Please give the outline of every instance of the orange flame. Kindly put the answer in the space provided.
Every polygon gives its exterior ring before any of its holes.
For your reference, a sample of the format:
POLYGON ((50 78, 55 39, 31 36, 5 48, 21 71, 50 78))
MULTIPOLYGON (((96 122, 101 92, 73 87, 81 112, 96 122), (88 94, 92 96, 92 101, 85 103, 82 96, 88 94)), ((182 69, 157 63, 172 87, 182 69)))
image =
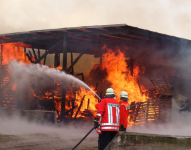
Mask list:
POLYGON ((30 63, 30 62, 26 57, 26 55, 23 49, 24 48, 20 48, 23 46, 26 47, 30 47, 30 45, 25 44, 21 42, 16 42, 18 43, 13 43, 1 44, 3 45, 3 49, 1 49, 2 54, 3 58, 2 65, 4 65, 8 64, 11 60, 15 60, 21 62, 30 63))
POLYGON ((133 77, 131 74, 130 69, 128 69, 128 66, 125 60, 124 54, 119 50, 117 55, 115 55, 115 53, 110 50, 109 50, 107 54, 106 52, 103 56, 105 59, 101 65, 101 66, 103 70, 106 69, 108 75, 107 75, 106 79, 110 84, 111 82, 111 86, 114 90, 117 96, 117 100, 120 100, 120 97, 118 96, 121 91, 127 91, 129 95, 129 103, 134 101, 137 102, 144 102, 148 97, 140 92, 139 83, 138 85, 137 79, 141 73, 138 66, 134 66, 133 71, 133 77))
MULTIPOLYGON (((84 98, 83 103, 80 110, 80 113, 77 114, 77 117, 85 117, 81 115, 81 111, 82 112, 88 109, 89 110, 94 114, 96 109, 95 106, 98 102, 98 98, 95 97, 94 93, 92 93, 92 91, 84 89, 85 88, 81 88, 79 89, 81 90, 77 91, 76 96, 76 103, 79 107, 82 102, 83 96, 84 98), (88 102, 89 100, 89 104, 88 102)), ((76 114, 77 112, 77 110, 76 108, 74 115, 73 113, 73 118, 76 114)), ((90 86, 91 89, 93 89, 95 88, 90 86)))

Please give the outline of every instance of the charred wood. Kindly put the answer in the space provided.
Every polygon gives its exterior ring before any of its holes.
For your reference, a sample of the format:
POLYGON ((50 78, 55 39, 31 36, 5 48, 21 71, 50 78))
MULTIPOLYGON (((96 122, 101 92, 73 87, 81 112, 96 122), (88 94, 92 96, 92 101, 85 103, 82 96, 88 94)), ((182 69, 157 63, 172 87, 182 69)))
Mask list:
POLYGON ((98 86, 98 82, 97 81, 95 90, 97 90, 98 86))
MULTIPOLYGON (((102 100, 102 95, 103 91, 101 91, 99 96, 102 100)), ((98 103, 101 101, 98 97, 98 103)))
POLYGON ((38 48, 38 60, 40 57, 40 50, 38 48))
POLYGON ((32 49, 34 56, 35 60, 37 60, 37 58, 34 48, 32 48, 32 49))
POLYGON ((55 68, 59 66, 60 66, 60 54, 59 53, 55 53, 54 62, 54 66, 55 68))
POLYGON ((28 52, 30 57, 32 58, 33 57, 31 51, 29 50, 28 52))
MULTIPOLYGON (((46 56, 45 54, 44 59, 43 65, 45 65, 46 61, 46 58, 47 54, 46 56)), ((48 50, 47 49, 45 53, 47 53, 48 50)))
POLYGON ((81 75, 82 77, 82 81, 84 81, 84 77, 83 73, 80 73, 76 75, 81 75))
POLYGON ((75 106, 69 110, 65 112, 66 116, 69 116, 69 114, 72 119, 73 114, 73 110, 78 106, 75 106))
POLYGON ((84 110, 81 115, 87 117, 93 117, 93 115, 91 111, 89 110, 84 110))
POLYGON ((88 99, 87 108, 88 111, 90 100, 91 99, 88 99))
MULTIPOLYGON (((64 37, 61 41, 62 45, 61 43, 62 46, 63 58, 62 70, 65 71, 66 71, 67 63, 67 38, 65 34, 64 37)), ((61 120, 64 121, 65 121, 65 107, 66 93, 66 89, 62 88, 61 104, 61 120)), ((61 83, 64 85, 64 82, 61 83)))
POLYGON ((54 45, 47 51, 44 53, 46 54, 44 54, 38 59, 33 63, 38 63, 48 54, 52 51, 53 51, 54 48, 62 43, 62 40, 61 40, 54 45))
POLYGON ((84 95, 81 101, 80 106, 79 106, 74 118, 76 119, 77 116, 80 110, 84 100, 85 96, 86 95, 84 95))
POLYGON ((75 99, 72 99, 71 101, 72 105, 71 113, 71 117, 72 119, 74 109, 78 106, 75 106, 75 99))
POLYGON ((33 61, 31 57, 27 52, 26 55, 30 62, 33 63, 33 61))
POLYGON ((71 70, 69 69, 73 69, 72 68, 77 62, 81 57, 89 48, 90 46, 93 42, 94 40, 95 42, 95 40, 97 37, 98 36, 94 37, 91 41, 90 43, 89 41, 89 44, 87 46, 80 54, 74 61, 71 65, 67 70, 66 72, 69 72, 71 70))
MULTIPOLYGON (((73 75, 74 73, 74 67, 72 65, 72 68, 70 72, 69 73, 73 75)), ((73 64, 73 53, 71 51, 71 64, 73 64)))
POLYGON ((137 80, 139 87, 141 93, 143 94, 140 83, 138 77, 137 80))
POLYGON ((25 60, 26 62, 26 47, 24 47, 24 52, 25 60))

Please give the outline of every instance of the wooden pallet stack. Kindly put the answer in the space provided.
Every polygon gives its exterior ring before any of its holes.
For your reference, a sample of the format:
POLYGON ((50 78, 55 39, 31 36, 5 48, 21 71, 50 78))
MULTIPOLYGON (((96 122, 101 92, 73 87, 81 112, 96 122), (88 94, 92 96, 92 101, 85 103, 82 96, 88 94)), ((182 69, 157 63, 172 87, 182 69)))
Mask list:
POLYGON ((0 84, 0 88, 1 100, 0 98, 1 103, 0 107, 5 108, 15 109, 16 107, 16 89, 14 88, 14 84, 12 84, 12 83, 9 79, 9 77, 7 65, 2 65, 0 69, 0 75, 1 73, 0 79, 1 77, 0 84))
POLYGON ((154 94, 158 96, 154 96, 150 99, 144 102, 132 103, 131 106, 130 116, 130 120, 134 122, 135 125, 149 125, 152 123, 157 123, 166 122, 170 120, 170 114, 172 103, 172 98, 173 96, 169 86, 168 85, 165 78, 163 76, 163 79, 152 79, 151 81, 153 85, 157 92, 154 94))

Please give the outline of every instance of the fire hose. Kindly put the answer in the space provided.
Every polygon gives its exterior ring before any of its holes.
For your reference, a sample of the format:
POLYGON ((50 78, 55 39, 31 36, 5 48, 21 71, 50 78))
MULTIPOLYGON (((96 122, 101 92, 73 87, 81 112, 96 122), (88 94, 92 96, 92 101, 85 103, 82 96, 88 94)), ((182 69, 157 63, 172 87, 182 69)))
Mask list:
POLYGON ((95 128, 94 126, 81 140, 74 148, 71 149, 73 150, 86 138, 95 128))

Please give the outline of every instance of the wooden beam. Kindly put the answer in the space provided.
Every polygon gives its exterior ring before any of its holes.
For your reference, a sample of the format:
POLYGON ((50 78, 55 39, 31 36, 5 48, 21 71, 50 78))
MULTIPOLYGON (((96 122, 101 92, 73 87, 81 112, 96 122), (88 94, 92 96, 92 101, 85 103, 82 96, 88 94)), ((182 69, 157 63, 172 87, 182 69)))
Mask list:
POLYGON ((75 99, 73 99, 71 100, 72 106, 71 115, 71 119, 73 115, 73 110, 76 108, 74 104, 75 104, 75 99))
MULTIPOLYGON (((21 42, 30 41, 43 40, 60 39, 64 38, 63 37, 63 33, 64 32, 59 33, 55 35, 50 35, 44 36, 38 35, 40 36, 36 35, 33 35, 29 33, 21 34, 17 34, 17 37, 12 37, 13 35, 9 37, 9 35, 6 35, 5 37, 10 39, 0 39, 0 43, 4 43, 21 42), (26 36, 27 35, 29 36, 26 36)), ((115 28, 111 31, 109 31, 99 30, 99 29, 95 32, 72 32, 74 33, 68 32, 67 31, 64 33, 67 37, 80 36, 96 35, 103 34, 119 34, 126 33, 126 30, 122 29, 115 28)))
MULTIPOLYGON (((2 63, 3 63, 3 45, 1 45, 1 53, 0 53, 1 55, 0 55, 0 62, 1 64, 0 64, 0 69, 2 69, 3 66, 2 66, 2 63)), ((0 87, 2 87, 3 86, 3 78, 0 78, 0 87)), ((3 98, 2 98, 1 103, 2 103, 3 100, 3 98)), ((2 71, 2 70, 1 70, 2 71)))
POLYGON ((80 110, 82 105, 83 105, 83 100, 84 102, 85 95, 84 95, 81 101, 80 106, 79 106, 74 118, 76 119, 78 114, 80 110))
POLYGON ((87 46, 79 55, 74 61, 71 65, 67 70, 66 72, 69 72, 70 68, 71 70, 72 68, 77 62, 81 57, 89 48, 92 43, 97 37, 98 36, 95 37, 91 40, 87 46))
POLYGON ((29 56, 32 58, 33 57, 31 51, 29 49, 28 53, 29 51, 29 56))
POLYGON ((44 53, 46 54, 44 54, 38 59, 33 63, 38 63, 48 54, 57 46, 62 43, 62 40, 61 40, 54 45, 47 51, 44 53))
MULTIPOLYGON (((71 64, 73 64, 73 53, 71 51, 71 64)), ((74 72, 74 68, 72 66, 72 69, 70 70, 72 70, 70 74, 72 74, 73 76, 74 72)))
POLYGON ((26 52, 26 56, 27 56, 29 61, 32 63, 33 63, 31 56, 27 53, 26 52))
MULTIPOLYGON (((45 65, 46 62, 46 58, 47 54, 44 58, 43 66, 44 65, 45 65)), ((45 53, 48 51, 47 49, 45 53)))
POLYGON ((54 68, 55 68, 59 66, 60 66, 60 53, 55 53, 54 56, 54 68))
POLYGON ((3 45, 1 45, 1 56, 0 57, 1 61, 0 61, 1 63, 0 66, 1 64, 0 68, 2 68, 3 58, 3 45))
POLYGON ((88 99, 87 108, 88 111, 90 100, 91 99, 88 99))
POLYGON ((33 46, 32 49, 34 56, 35 60, 37 60, 37 57, 33 46))
POLYGON ((38 48, 38 60, 40 57, 40 50, 38 48))
POLYGON ((26 47, 24 47, 24 57, 26 63, 26 47))
POLYGON ((82 81, 84 81, 84 77, 83 73, 80 73, 76 75, 81 75, 82 77, 82 81))
MULTIPOLYGON (((63 49, 63 61, 62 70, 65 71, 66 71, 67 63, 67 37, 68 36, 64 35, 64 39, 62 41, 63 45, 62 43, 63 49)), ((62 92, 61 107, 61 121, 65 121, 65 101, 66 93, 66 89, 64 89, 64 82, 62 82, 63 87, 62 88, 62 92)))
POLYGON ((129 64, 130 68, 131 76, 133 76, 133 72, 134 64, 134 60, 132 55, 131 53, 130 59, 130 63, 129 64))

